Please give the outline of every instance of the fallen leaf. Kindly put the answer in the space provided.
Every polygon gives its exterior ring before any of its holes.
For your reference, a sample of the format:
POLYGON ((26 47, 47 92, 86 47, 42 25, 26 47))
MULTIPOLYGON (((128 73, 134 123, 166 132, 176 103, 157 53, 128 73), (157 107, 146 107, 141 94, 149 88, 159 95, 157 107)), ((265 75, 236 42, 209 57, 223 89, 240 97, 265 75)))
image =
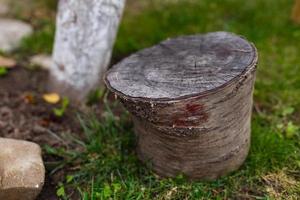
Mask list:
POLYGON ((12 68, 16 66, 16 61, 14 59, 8 58, 1 56, 0 57, 0 66, 4 68, 12 68))
POLYGON ((43 98, 47 103, 54 104, 58 103, 60 100, 60 96, 56 93, 48 93, 50 94, 45 94, 44 93, 43 98))
POLYGON ((25 103, 30 104, 34 104, 35 103, 35 99, 33 94, 29 93, 25 93, 23 96, 23 99, 25 103))
POLYGON ((37 123, 43 127, 48 127, 50 123, 51 122, 47 119, 43 119, 41 120, 37 123))

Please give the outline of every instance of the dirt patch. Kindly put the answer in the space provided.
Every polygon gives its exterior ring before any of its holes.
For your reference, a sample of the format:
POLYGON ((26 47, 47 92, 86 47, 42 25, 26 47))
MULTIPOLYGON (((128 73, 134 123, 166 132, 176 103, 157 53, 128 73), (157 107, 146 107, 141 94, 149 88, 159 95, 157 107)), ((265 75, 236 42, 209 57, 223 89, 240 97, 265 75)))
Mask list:
MULTIPOLYGON (((70 106, 64 116, 60 118, 55 116, 53 113, 53 109, 59 105, 48 105, 42 98, 46 88, 47 72, 43 71, 31 71, 17 66, 14 70, 9 71, 8 75, 4 77, 0 77, 0 137, 28 140, 39 144, 43 147, 45 145, 49 145, 53 147, 65 146, 67 142, 61 139, 61 134, 66 133, 75 135, 79 138, 81 133, 82 135, 80 126, 76 117, 78 110, 70 106)), ((57 182, 63 178, 63 172, 62 175, 54 178, 47 176, 45 186, 38 200, 51 200, 56 199, 56 188, 57 182)), ((44 155, 44 159, 47 168, 47 162, 53 162, 54 158, 44 155)))
POLYGON ((0 136, 4 137, 27 140, 35 142, 41 145, 47 144, 52 146, 61 145, 61 141, 54 135, 64 132, 78 132, 80 127, 76 119, 74 118, 75 110, 70 107, 63 117, 56 117, 53 113, 53 109, 60 105, 51 105, 46 103, 42 98, 46 87, 47 73, 43 71, 30 71, 20 68, 16 68, 7 75, 6 77, 0 78, 0 86, 1 84, 0 93, 0 136))

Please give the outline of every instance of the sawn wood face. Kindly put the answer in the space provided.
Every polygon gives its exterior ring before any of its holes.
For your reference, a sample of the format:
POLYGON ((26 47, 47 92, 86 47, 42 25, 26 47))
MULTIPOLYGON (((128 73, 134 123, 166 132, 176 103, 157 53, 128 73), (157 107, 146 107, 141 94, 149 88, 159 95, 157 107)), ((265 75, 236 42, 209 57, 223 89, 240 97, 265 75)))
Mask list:
POLYGON ((131 112, 135 126, 135 132, 137 136, 137 149, 139 158, 143 161, 152 163, 153 170, 161 176, 172 177, 182 173, 192 179, 214 179, 239 168, 246 158, 250 145, 253 86, 255 81, 255 73, 257 61, 257 53, 255 47, 244 39, 231 33, 217 32, 203 35, 186 36, 168 40, 158 45, 141 51, 127 58, 115 66, 107 73, 105 81, 109 89, 115 93, 126 108, 131 112))

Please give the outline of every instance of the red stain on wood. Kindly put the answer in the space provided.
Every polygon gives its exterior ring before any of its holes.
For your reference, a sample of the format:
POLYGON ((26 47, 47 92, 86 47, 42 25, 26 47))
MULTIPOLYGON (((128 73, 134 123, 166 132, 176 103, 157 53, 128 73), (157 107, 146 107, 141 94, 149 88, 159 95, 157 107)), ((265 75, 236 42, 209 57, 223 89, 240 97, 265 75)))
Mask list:
POLYGON ((181 113, 177 114, 173 121, 174 122, 174 126, 181 127, 198 126, 204 123, 208 120, 208 115, 205 111, 204 113, 204 106, 201 104, 186 104, 185 108, 181 113))
POLYGON ((199 104, 187 104, 186 106, 186 110, 191 113, 194 113, 200 110, 203 110, 203 105, 199 104))

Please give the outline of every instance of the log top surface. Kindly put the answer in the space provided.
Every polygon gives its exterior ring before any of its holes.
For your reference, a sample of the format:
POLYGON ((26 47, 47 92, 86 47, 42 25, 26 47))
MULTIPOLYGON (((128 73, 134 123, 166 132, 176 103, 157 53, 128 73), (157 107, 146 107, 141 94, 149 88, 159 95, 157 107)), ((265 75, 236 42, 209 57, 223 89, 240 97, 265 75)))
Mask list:
POLYGON ((106 75, 105 80, 108 87, 118 94, 133 98, 141 98, 155 100, 171 100, 194 96, 222 87, 241 75, 248 69, 256 64, 257 57, 256 48, 244 39, 236 35, 225 32, 215 32, 202 35, 184 36, 164 41, 157 45, 140 51, 130 56, 111 68, 106 75))

